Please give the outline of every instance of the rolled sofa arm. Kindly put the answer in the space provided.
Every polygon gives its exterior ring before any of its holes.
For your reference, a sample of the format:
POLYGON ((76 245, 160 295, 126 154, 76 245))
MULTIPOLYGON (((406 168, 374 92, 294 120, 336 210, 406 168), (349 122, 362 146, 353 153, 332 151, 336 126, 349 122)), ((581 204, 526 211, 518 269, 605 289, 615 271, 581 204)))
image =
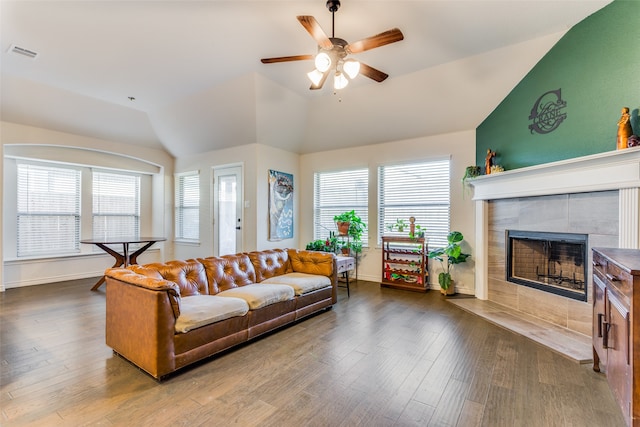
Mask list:
POLYGON ((124 268, 114 268, 106 271, 106 319, 105 332, 106 344, 118 353, 157 379, 176 370, 174 339, 176 318, 179 314, 180 293, 178 287, 174 282, 145 276, 124 268))
POLYGON ((106 270, 105 274, 106 278, 111 278, 129 284, 155 291, 166 291, 170 300, 172 309, 176 319, 180 316, 180 290, 178 285, 174 282, 160 278, 152 277, 137 273, 127 268, 111 268, 106 270))

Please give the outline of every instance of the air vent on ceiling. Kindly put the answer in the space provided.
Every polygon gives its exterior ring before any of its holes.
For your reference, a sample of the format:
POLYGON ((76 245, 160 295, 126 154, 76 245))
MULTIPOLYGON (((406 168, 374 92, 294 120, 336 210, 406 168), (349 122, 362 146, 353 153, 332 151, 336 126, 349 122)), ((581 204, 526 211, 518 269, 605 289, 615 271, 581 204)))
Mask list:
POLYGON ((11 45, 8 52, 12 53, 16 53, 30 58, 35 59, 38 55, 38 53, 28 49, 24 48, 21 47, 14 44, 15 45, 11 45))

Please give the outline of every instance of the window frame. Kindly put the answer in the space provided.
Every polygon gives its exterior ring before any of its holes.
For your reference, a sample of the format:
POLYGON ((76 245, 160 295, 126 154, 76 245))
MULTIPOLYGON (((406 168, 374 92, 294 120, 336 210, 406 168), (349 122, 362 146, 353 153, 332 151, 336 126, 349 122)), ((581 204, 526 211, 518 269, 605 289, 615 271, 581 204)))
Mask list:
MULTIPOLYGON (((35 162, 23 160, 17 160, 15 164, 16 169, 16 229, 15 250, 16 258, 21 259, 39 258, 57 256, 72 254, 79 254, 81 251, 80 245, 82 221, 81 211, 82 185, 82 172, 81 168, 61 163, 35 162), (26 202, 21 200, 24 194, 21 189, 23 182, 21 178, 21 170, 23 167, 51 171, 55 169, 71 172, 75 175, 75 195, 73 196, 75 207, 73 212, 70 211, 61 215, 60 212, 31 209, 22 210, 21 205, 26 202), (21 232, 20 219, 23 217, 27 218, 36 216, 49 217, 72 217, 74 231, 66 239, 72 240, 71 245, 66 246, 60 250, 41 250, 21 251, 21 236, 25 235, 21 232)), ((49 175, 46 181, 47 189, 41 189, 41 192, 50 193, 52 184, 49 175)), ((27 191, 29 200, 33 194, 27 191)), ((27 205, 31 205, 33 201, 27 200, 27 205)), ((62 242, 64 238, 57 241, 62 242)))
MULTIPOLYGON (((408 228, 402 233, 395 231, 390 231, 385 227, 394 222, 398 218, 403 218, 408 225, 410 216, 416 217, 415 223, 421 226, 424 230, 430 250, 446 246, 446 236, 450 230, 451 220, 451 177, 452 163, 451 156, 411 160, 409 161, 379 164, 377 168, 377 212, 378 218, 376 244, 380 246, 382 235, 403 236, 409 236, 408 228), (437 176, 441 186, 437 188, 441 198, 433 196, 435 200, 426 203, 414 201, 407 203, 385 203, 385 194, 388 190, 383 189, 383 183, 386 179, 384 170, 392 168, 402 169, 417 167, 424 171, 424 166, 431 163, 437 168, 438 164, 446 163, 446 171, 437 176), (446 211, 445 217, 435 223, 429 220, 429 216, 438 216, 438 209, 446 211), (385 214, 389 210, 394 210, 397 214, 385 214), (434 227, 436 231, 430 231, 429 222, 434 227)), ((411 193, 400 197, 410 199, 411 193)), ((403 188, 410 188, 404 183, 403 188)), ((408 194, 414 190, 407 190, 408 194)), ((422 187, 420 191, 426 191, 422 187)))
POLYGON ((200 224, 200 206, 201 208, 200 179, 200 170, 191 171, 176 173, 174 175, 174 240, 177 242, 199 244, 201 239, 200 224), (197 204, 192 206, 185 206, 183 196, 185 191, 184 182, 185 178, 191 178, 196 177, 195 182, 197 186, 196 190, 197 196, 197 204), (195 229, 197 232, 197 238, 184 237, 184 223, 180 223, 185 220, 185 209, 196 211, 197 225, 195 229))
POLYGON ((141 218, 141 174, 123 172, 114 170, 98 169, 91 169, 91 181, 92 185, 91 192, 92 203, 91 218, 91 230, 92 238, 97 239, 117 239, 124 236, 140 238, 141 218), (96 176, 100 175, 108 175, 120 177, 126 176, 135 178, 135 192, 134 199, 135 212, 131 213, 124 213, 96 212, 96 203, 99 203, 95 185, 96 185, 96 176), (100 236, 96 235, 96 219, 99 217, 107 218, 112 217, 129 217, 133 218, 133 231, 124 234, 106 230, 106 234, 100 236))
POLYGON ((331 236, 331 232, 337 233, 337 229, 333 220, 333 216, 346 211, 355 210, 357 214, 367 226, 361 242, 363 247, 368 247, 369 215, 369 186, 371 185, 370 170, 368 167, 353 167, 355 168, 326 171, 318 171, 313 173, 313 240, 325 239, 331 236), (340 176, 346 173, 351 178, 359 179, 366 178, 367 184, 359 194, 364 194, 364 202, 360 201, 356 198, 343 203, 324 203, 320 206, 319 194, 322 183, 319 181, 323 175, 328 177, 332 175, 340 176), (364 177, 359 175, 364 173, 364 177))

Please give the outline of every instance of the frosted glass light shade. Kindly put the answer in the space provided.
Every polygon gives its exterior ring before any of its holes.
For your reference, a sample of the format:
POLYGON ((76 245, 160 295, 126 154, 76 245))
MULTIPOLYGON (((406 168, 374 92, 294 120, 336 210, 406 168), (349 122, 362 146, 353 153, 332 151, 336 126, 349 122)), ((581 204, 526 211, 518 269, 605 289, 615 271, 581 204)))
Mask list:
POLYGON ((350 79, 354 79, 359 73, 360 68, 360 64, 357 60, 349 59, 344 62, 343 67, 344 72, 345 72, 350 79))
POLYGON ((344 75, 343 73, 337 72, 334 78, 334 89, 338 90, 342 89, 347 86, 349 81, 348 80, 344 75))
POLYGON ((323 73, 316 69, 314 69, 314 70, 308 73, 307 74, 308 77, 313 84, 313 85, 318 86, 323 76, 323 73))
POLYGON ((323 73, 329 69, 331 65, 331 60, 330 56, 326 53, 322 52, 317 55, 316 56, 315 61, 315 65, 317 70, 323 73))

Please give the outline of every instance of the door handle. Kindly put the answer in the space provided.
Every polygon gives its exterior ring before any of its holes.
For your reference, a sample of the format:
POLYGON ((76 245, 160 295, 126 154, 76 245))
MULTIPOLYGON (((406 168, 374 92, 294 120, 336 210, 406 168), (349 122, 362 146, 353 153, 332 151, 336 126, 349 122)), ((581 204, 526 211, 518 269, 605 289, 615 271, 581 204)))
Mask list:
POLYGON ((602 325, 603 327, 603 322, 604 314, 602 313, 598 313, 597 317, 598 329, 598 337, 603 337, 603 330, 602 325))
POLYGON ((241 230, 241 228, 242 227, 238 226, 234 228, 237 230, 241 230))
POLYGON ((609 347, 608 340, 609 342, 609 334, 611 326, 610 322, 604 321, 603 324, 604 328, 603 337, 603 348, 611 348, 613 347, 609 347))

